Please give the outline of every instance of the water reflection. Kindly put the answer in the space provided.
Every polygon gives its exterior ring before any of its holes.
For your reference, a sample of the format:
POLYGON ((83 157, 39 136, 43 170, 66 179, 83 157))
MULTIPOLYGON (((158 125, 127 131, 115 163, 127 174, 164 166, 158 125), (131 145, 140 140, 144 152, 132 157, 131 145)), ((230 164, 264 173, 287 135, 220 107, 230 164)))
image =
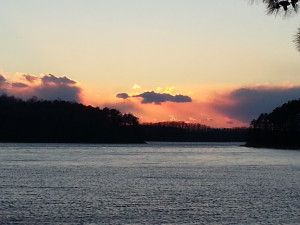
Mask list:
POLYGON ((146 145, 79 145, 57 144, 0 144, 0 222, 4 224, 163 224, 300 224, 300 196, 299 192, 300 176, 300 151, 295 151, 245 148, 235 144, 183 143, 179 144, 169 143, 150 143, 146 145))

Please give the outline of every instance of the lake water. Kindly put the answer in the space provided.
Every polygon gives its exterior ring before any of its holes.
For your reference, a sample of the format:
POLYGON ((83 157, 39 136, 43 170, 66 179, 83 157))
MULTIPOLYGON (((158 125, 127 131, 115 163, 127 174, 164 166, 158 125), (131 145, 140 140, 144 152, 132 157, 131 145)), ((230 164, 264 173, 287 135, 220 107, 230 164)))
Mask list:
POLYGON ((108 145, 66 144, 0 144, 0 224, 84 224, 88 225, 101 224, 236 224, 300 224, 300 151, 242 148, 236 143, 149 143, 142 145, 108 145))

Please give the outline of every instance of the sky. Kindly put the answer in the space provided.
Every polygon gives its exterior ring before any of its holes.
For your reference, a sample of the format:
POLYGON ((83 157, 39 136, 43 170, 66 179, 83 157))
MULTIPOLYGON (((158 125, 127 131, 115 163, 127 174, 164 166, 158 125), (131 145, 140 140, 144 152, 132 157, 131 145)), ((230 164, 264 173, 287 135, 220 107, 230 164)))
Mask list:
POLYGON ((58 99, 74 101, 93 106, 117 108, 124 113, 130 112, 139 117, 141 122, 180 121, 201 123, 213 127, 231 127, 248 126, 250 122, 262 113, 268 113, 285 102, 300 98, 300 55, 293 43, 293 39, 299 25, 298 15, 287 17, 266 15, 264 5, 246 0, 216 0, 212 1, 196 0, 28 0, 0 0, 0 92, 27 99, 33 96, 44 99, 58 99))

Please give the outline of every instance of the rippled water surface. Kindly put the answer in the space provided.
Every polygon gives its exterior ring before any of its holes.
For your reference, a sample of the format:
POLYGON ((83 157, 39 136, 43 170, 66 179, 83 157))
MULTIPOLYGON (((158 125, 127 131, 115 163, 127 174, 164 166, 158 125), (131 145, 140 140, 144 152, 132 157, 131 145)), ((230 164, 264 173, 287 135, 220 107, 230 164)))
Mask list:
POLYGON ((237 144, 195 143, 149 143, 144 145, 96 145, 54 144, 0 144, 0 224, 273 224, 300 224, 300 151, 261 149, 256 149, 241 147, 237 144))

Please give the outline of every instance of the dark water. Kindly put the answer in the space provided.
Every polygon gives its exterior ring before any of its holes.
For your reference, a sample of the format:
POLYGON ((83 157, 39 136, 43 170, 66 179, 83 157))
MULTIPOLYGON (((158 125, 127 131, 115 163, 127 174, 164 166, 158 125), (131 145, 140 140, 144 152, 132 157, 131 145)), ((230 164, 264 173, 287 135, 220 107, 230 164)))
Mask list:
POLYGON ((152 143, 145 145, 83 145, 61 144, 0 144, 0 224, 187 224, 300 224, 300 151, 257 149, 240 147, 236 144, 191 144, 152 143))

